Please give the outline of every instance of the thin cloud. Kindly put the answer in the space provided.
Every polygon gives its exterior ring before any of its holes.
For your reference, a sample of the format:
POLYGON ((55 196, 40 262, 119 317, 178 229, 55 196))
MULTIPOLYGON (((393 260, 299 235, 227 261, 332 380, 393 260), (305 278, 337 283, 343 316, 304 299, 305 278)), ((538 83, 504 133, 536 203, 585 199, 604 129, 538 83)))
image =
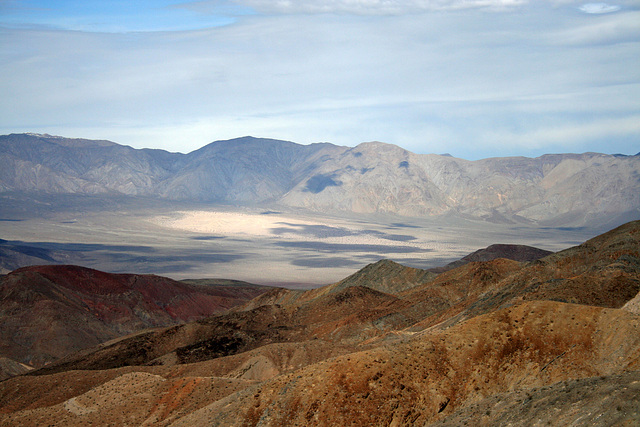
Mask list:
POLYGON ((342 13, 364 15, 383 15, 404 14, 425 11, 444 11, 483 8, 500 9, 510 8, 528 3, 528 0, 300 0, 296 1, 290 0, 275 1, 271 0, 238 0, 243 4, 264 13, 305 14, 330 13, 342 13))
POLYGON ((583 12, 589 14, 602 14, 611 13, 619 11, 621 7, 617 5, 613 5, 606 3, 588 3, 583 5, 579 9, 583 12))
MULTIPOLYGON (((632 138, 640 133, 640 114, 635 116, 594 120, 588 123, 580 122, 571 122, 551 125, 529 130, 525 133, 499 131, 491 134, 491 138, 496 145, 509 144, 520 149, 533 149, 539 152, 551 151, 560 142, 566 146, 575 148, 579 151, 586 151, 594 142, 600 145, 608 139, 614 137, 632 138)), ((603 151, 601 150, 589 150, 593 151, 603 151)))
MULTIPOLYGON (((395 143, 415 152, 448 152, 463 158, 515 154, 510 138, 524 143, 517 145, 518 153, 529 155, 527 143, 535 151, 537 139, 551 152, 595 150, 589 132, 608 142, 600 150, 636 153, 638 130, 629 123, 610 122, 616 118, 637 117, 640 111, 640 60, 637 55, 640 37, 640 14, 626 6, 618 13, 589 17, 576 10, 579 3, 530 4, 492 1, 388 2, 386 8, 459 8, 451 13, 412 13, 362 17, 364 5, 385 7, 382 0, 357 3, 337 0, 326 4, 354 12, 328 13, 256 13, 240 16, 233 24, 192 31, 111 34, 94 32, 0 28, 0 94, 0 133, 28 131, 112 140, 137 147, 159 147, 174 151, 188 152, 214 140, 250 134, 307 143, 323 141, 352 146, 369 139, 395 143), (517 14, 487 13, 486 7, 522 4, 517 14), (578 132, 582 123, 589 124, 587 133, 578 132)), ((206 2, 183 4, 193 14, 221 13, 206 2)), ((322 4, 304 0, 301 7, 322 4)), ((299 7, 290 2, 288 11, 299 7)))
POLYGON ((603 16, 596 21, 580 25, 573 26, 551 34, 548 37, 551 43, 588 46, 609 45, 624 43, 637 43, 640 39, 640 11, 630 11, 626 13, 603 16))

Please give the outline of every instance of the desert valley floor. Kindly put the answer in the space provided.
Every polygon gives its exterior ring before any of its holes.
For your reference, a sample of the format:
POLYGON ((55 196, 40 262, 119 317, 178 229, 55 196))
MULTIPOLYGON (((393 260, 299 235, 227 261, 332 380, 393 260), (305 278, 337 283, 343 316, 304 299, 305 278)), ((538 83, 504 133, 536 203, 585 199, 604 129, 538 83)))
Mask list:
MULTIPOLYGON (((112 199, 68 196, 43 196, 38 200, 12 200, 12 195, 3 195, 0 207, 0 237, 14 245, 23 245, 46 249, 58 263, 82 265, 110 272, 145 273, 159 274, 177 279, 217 277, 238 279, 255 283, 307 288, 330 283, 341 279, 370 263, 383 259, 391 259, 404 265, 420 268, 440 267, 479 249, 496 243, 523 244, 556 251, 578 244, 608 229, 607 223, 592 227, 559 227, 525 224, 493 223, 454 216, 431 217, 423 219, 389 215, 351 215, 333 216, 279 207, 254 208, 121 198, 112 199)), ((7 273, 18 266, 2 266, 7 273)), ((34 258, 30 263, 43 263, 34 258)))

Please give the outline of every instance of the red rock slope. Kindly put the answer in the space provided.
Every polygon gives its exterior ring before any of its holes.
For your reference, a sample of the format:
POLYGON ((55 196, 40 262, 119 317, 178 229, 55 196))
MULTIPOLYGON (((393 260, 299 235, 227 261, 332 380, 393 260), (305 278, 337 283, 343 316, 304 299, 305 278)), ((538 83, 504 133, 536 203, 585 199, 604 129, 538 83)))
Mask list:
POLYGON ((247 284, 235 286, 197 286, 154 275, 112 274, 76 266, 49 265, 20 268, 0 279, 0 355, 16 361, 38 367, 75 351, 93 346, 123 335, 149 328, 162 327, 199 319, 227 309, 244 302, 271 288, 247 284))

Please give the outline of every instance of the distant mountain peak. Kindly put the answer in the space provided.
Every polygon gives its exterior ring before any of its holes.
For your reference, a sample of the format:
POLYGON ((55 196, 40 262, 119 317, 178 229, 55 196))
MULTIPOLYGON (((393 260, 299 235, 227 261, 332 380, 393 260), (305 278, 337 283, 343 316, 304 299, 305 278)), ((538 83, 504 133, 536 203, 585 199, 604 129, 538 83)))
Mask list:
POLYGON ((383 153, 408 153, 408 151, 401 147, 394 144, 387 143, 378 141, 372 141, 368 142, 364 142, 359 144, 354 148, 363 151, 375 151, 383 153))
POLYGON ((68 147, 98 146, 123 146, 114 142, 106 140, 98 140, 79 138, 70 138, 62 136, 36 133, 23 133, 21 134, 12 134, 7 136, 15 138, 28 137, 44 140, 48 142, 52 142, 58 145, 68 147))
POLYGON ((57 136, 44 133, 46 134, 43 134, 30 132, 26 132, 25 135, 37 137, 42 138, 64 138, 61 136, 57 136))

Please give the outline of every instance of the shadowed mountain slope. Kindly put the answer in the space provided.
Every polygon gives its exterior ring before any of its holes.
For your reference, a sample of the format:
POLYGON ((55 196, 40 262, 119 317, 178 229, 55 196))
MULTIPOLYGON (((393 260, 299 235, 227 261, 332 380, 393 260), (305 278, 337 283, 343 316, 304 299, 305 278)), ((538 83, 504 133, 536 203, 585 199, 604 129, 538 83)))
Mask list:
POLYGON ((334 292, 352 286, 364 286, 384 292, 396 294, 422 284, 435 278, 436 275, 430 271, 406 267, 389 260, 382 260, 376 263, 371 264, 350 276, 335 284, 330 291, 334 292))
POLYGON ((5 357, 0 357, 0 381, 13 376, 22 374, 31 371, 32 367, 15 361, 5 357))
POLYGON ((0 326, 0 353, 17 361, 39 367, 75 351, 96 345, 102 342, 146 328, 161 327, 201 318, 230 308, 264 292, 270 288, 247 284, 234 286, 196 286, 153 275, 113 274, 76 266, 35 266, 18 269, 0 279, 0 316, 3 320, 0 326))
POLYGON ((595 153, 546 155, 536 158, 513 157, 468 161, 447 156, 415 154, 389 144, 365 143, 352 148, 327 144, 299 145, 291 142, 247 137, 215 142, 188 154, 170 153, 160 150, 138 150, 106 141, 95 141, 30 134, 0 135, 0 191, 142 196, 204 202, 217 202, 244 205, 270 203, 322 212, 349 213, 379 213, 415 216, 454 214, 503 223, 530 222, 551 225, 591 225, 637 219, 640 206, 640 157, 607 155, 595 153))

